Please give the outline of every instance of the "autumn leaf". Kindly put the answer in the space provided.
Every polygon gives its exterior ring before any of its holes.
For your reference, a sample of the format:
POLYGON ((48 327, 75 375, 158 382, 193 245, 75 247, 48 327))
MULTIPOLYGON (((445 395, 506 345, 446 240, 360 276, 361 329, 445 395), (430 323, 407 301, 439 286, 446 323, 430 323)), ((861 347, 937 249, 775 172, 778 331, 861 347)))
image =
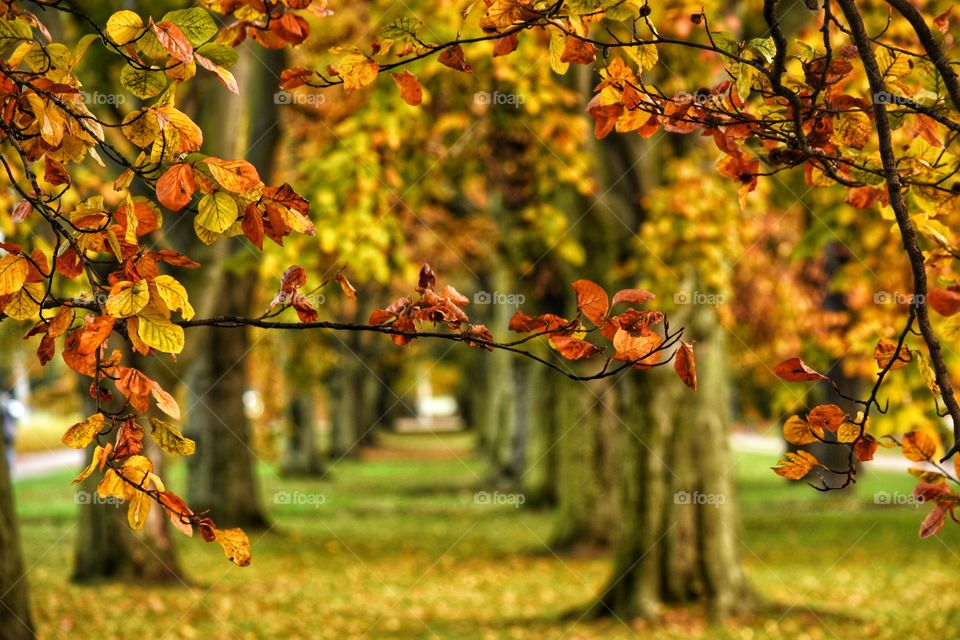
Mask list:
POLYGON ((804 420, 799 416, 794 415, 787 419, 783 426, 783 434, 785 439, 789 442, 796 445, 802 445, 814 443, 823 439, 823 429, 818 426, 813 425, 804 420))
POLYGON ((168 319, 158 313, 143 313, 138 316, 138 335, 143 342, 153 348, 166 353, 178 354, 183 350, 185 343, 183 328, 174 324, 168 319))
POLYGON ((345 93, 350 93, 371 84, 377 77, 379 70, 379 65, 373 60, 362 54, 352 53, 341 58, 338 67, 338 71, 343 80, 345 93))
POLYGON ((807 421, 815 428, 836 432, 846 418, 846 413, 838 406, 834 404, 816 406, 811 410, 807 416, 807 421))
POLYGON ((9 295, 19 291, 23 286, 29 274, 29 263, 24 257, 12 254, 8 254, 0 258, 0 296, 9 295))
POLYGON ((152 427, 151 436, 160 448, 169 453, 181 456, 186 456, 193 455, 195 451, 195 442, 182 434, 177 427, 165 421, 150 416, 148 419, 152 427))
POLYGON ((827 377, 817 372, 811 368, 799 358, 791 358, 778 364, 774 367, 773 371, 777 376, 786 381, 791 382, 827 380, 827 377))
POLYGON ((572 337, 564 336, 552 336, 549 341, 563 357, 572 360, 578 360, 588 358, 601 350, 600 348, 593 344, 584 340, 572 337))
POLYGON ((643 304, 655 298, 655 294, 639 289, 623 289, 615 293, 612 299, 611 307, 623 302, 639 304, 643 304))
POLYGON ((165 21, 151 25, 155 34, 162 47, 174 58, 185 63, 191 62, 193 58, 193 48, 185 35, 178 25, 165 21))
POLYGON ((250 163, 244 160, 222 160, 217 158, 209 157, 203 160, 214 179, 226 190, 235 193, 241 193, 252 190, 262 184, 260 177, 255 167, 250 163))
POLYGON ((651 331, 647 333, 635 336, 620 327, 613 338, 613 345, 616 351, 614 359, 632 362, 638 368, 645 368, 658 363, 662 352, 658 350, 663 341, 660 335, 651 331))
POLYGON ((937 447, 935 442, 930 436, 923 432, 917 431, 911 431, 903 436, 901 443, 903 455, 909 460, 914 461, 930 461, 935 455, 937 447))
POLYGON ((697 389, 697 379, 695 361, 692 345, 681 341, 680 345, 675 354, 674 359, 674 369, 682 381, 695 392, 697 389))
POLYGON ((244 567, 249 565, 251 560, 251 552, 249 540, 244 532, 240 528, 222 529, 213 528, 212 533, 216 541, 223 549, 227 558, 236 564, 237 566, 244 567))
POLYGON ((882 338, 875 347, 874 355, 878 368, 885 369, 889 365, 889 370, 896 370, 904 367, 912 361, 912 354, 905 344, 900 350, 899 355, 895 359, 895 355, 897 348, 897 343, 887 338, 882 338), (890 363, 893 358, 892 365, 890 363))
POLYGON ((500 38, 495 41, 493 51, 493 57, 499 57, 507 55, 516 50, 518 45, 519 33, 514 33, 500 38))
POLYGON ((163 206, 172 211, 179 211, 190 202, 193 194, 196 190, 196 184, 194 178, 194 170, 191 165, 183 163, 173 164, 157 181, 156 186, 157 199, 163 206))
POLYGON ((346 276, 341 272, 336 273, 336 280, 339 284, 344 295, 351 300, 357 300, 358 296, 356 288, 352 285, 346 276))
POLYGON ((104 430, 105 424, 105 416, 99 412, 90 416, 84 420, 70 427, 64 434, 61 439, 64 444, 71 447, 80 449, 84 448, 91 443, 98 433, 104 430))
POLYGON ((189 522, 185 522, 182 517, 188 517, 193 515, 193 513, 182 499, 171 491, 160 491, 158 497, 160 503, 163 507, 175 528, 188 537, 192 537, 193 533, 193 527, 189 522))
POLYGON ((151 381, 151 393, 155 399, 156 407, 174 419, 181 419, 181 411, 178 404, 174 398, 167 392, 155 381, 151 381))
POLYGON ((142 529, 149 515, 152 500, 149 495, 141 491, 137 491, 130 500, 127 513, 127 519, 130 527, 135 530, 142 529))
POLYGON ((103 448, 101 446, 97 445, 94 450, 90 464, 71 482, 75 485, 81 482, 91 475, 98 465, 100 465, 102 456, 104 452, 103 448))
POLYGON ((949 503, 939 501, 923 520, 920 526, 919 535, 922 540, 933 536, 940 532, 943 528, 945 523, 947 513, 951 507, 949 503))
POLYGON ((215 233, 222 233, 232 226, 239 216, 236 200, 227 193, 218 191, 212 194, 205 195, 199 202, 198 209, 197 224, 215 233))
POLYGON ((473 69, 467 62, 462 47, 458 44, 445 48, 438 58, 438 62, 452 69, 463 72, 472 73, 473 69))
POLYGON ((132 11, 126 10, 115 12, 108 20, 106 26, 106 34, 116 43, 122 45, 137 39, 143 31, 145 26, 140 16, 132 11))
POLYGON ((785 453, 785 459, 778 462, 778 466, 772 468, 777 474, 785 478, 793 480, 799 480, 803 478, 813 469, 820 464, 818 460, 811 454, 803 450, 795 452, 789 452, 785 453))
POLYGON ((878 441, 872 436, 868 434, 864 434, 854 445, 854 454, 859 461, 864 462, 872 460, 878 447, 878 441))
POLYGON ((596 59, 596 49, 594 45, 580 38, 568 34, 565 41, 565 45, 559 61, 564 62, 578 64, 592 64, 596 59))
POLYGON ((950 316, 954 315, 960 311, 960 292, 954 288, 945 289, 943 288, 933 288, 928 292, 926 300, 929 305, 939 314, 945 316, 950 316))
POLYGON ((577 308, 596 326, 602 326, 604 322, 609 306, 608 298, 606 292, 597 284, 589 280, 581 279, 572 284, 577 296, 577 308))
POLYGON ((406 103, 412 106, 417 106, 422 103, 423 95, 423 88, 414 74, 407 70, 405 70, 400 73, 393 73, 392 77, 399 89, 401 97, 406 103))
POLYGON ((148 283, 144 281, 137 282, 119 281, 113 285, 106 302, 107 313, 116 318, 124 318, 136 315, 148 304, 150 297, 148 283))

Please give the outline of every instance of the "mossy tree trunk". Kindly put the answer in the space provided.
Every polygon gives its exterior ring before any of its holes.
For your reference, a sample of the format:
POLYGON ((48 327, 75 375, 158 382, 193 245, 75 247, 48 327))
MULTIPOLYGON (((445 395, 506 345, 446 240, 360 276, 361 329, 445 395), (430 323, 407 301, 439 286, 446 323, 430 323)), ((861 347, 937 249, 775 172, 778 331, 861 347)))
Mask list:
POLYGON ((686 321, 685 338, 695 340, 700 388, 695 393, 679 385, 669 367, 626 376, 619 385, 621 416, 628 427, 623 435, 622 528, 614 555, 614 572, 591 612, 597 616, 614 614, 623 619, 657 616, 662 605, 703 604, 710 619, 720 620, 749 605, 750 599, 740 561, 734 477, 728 442, 729 387, 724 352, 724 331, 713 307, 697 306, 686 321))

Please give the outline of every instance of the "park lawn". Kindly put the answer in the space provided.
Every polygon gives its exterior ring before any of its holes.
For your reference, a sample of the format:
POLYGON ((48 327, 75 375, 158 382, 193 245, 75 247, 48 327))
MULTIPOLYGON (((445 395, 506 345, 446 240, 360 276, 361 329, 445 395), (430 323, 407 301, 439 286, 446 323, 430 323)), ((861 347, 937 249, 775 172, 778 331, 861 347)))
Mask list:
MULTIPOLYGON (((763 454, 738 454, 736 469, 740 480, 743 554, 750 582, 770 603, 766 611, 719 628, 703 627, 693 611, 672 611, 657 625, 577 621, 578 611, 606 582, 611 567, 605 557, 556 557, 545 546, 551 523, 550 512, 475 503, 474 492, 481 487, 482 464, 472 458, 437 460, 382 459, 340 462, 325 481, 280 480, 269 466, 262 467, 264 500, 276 525, 269 532, 252 532, 254 563, 244 570, 229 564, 218 547, 196 540, 178 539, 178 550, 190 584, 158 588, 137 584, 71 585, 68 580, 76 508, 68 472, 17 483, 16 490, 35 616, 41 638, 434 638, 872 638, 957 637, 951 621, 960 609, 960 591, 956 587, 960 528, 951 525, 935 539, 920 542, 916 533, 926 508, 874 505, 875 491, 908 493, 912 484, 906 474, 867 474, 855 496, 825 496, 801 485, 787 485, 767 469, 776 461, 763 454)), ((174 472, 171 485, 183 485, 174 472)))

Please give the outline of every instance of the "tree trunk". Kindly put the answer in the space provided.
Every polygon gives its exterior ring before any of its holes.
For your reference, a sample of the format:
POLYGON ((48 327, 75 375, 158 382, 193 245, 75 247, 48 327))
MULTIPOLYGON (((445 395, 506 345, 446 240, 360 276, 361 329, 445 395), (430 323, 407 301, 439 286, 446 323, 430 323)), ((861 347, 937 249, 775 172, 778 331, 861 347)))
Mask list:
POLYGON ((322 476, 324 472, 322 456, 317 442, 315 400, 314 390, 309 387, 291 391, 287 409, 288 424, 280 468, 284 476, 322 476))
POLYGON ((521 421, 527 444, 521 477, 523 492, 526 498, 525 504, 533 507, 554 505, 556 501, 556 484, 558 480, 556 442, 558 435, 556 429, 557 421, 552 418, 555 403, 560 400, 552 373, 538 363, 530 361, 517 364, 526 369, 522 377, 524 384, 518 386, 518 407, 522 408, 523 418, 518 417, 518 431, 521 421))
POLYGON ((609 379, 586 382, 577 382, 559 378, 550 384, 556 385, 558 392, 551 417, 555 424, 557 459, 557 508, 550 544, 553 549, 567 551, 582 547, 591 548, 608 546, 616 536, 618 520, 618 500, 617 471, 619 467, 619 456, 616 450, 617 418, 615 412, 614 389, 609 379))
POLYGON ((669 368, 639 372, 625 377, 619 384, 621 415, 627 425, 623 440, 622 529, 615 552, 613 576, 591 611, 595 616, 616 615, 623 619, 656 616, 662 604, 704 603, 709 619, 720 620, 747 606, 749 594, 740 565, 735 493, 727 437, 730 398, 724 358, 724 332, 712 307, 696 306, 689 319, 685 337, 696 339, 700 385, 695 393, 681 386, 669 368))
POLYGON ((0 635, 5 640, 23 640, 35 638, 28 600, 28 590, 17 524, 11 478, 7 460, 5 439, 0 436, 0 551, 0 620, 0 635))

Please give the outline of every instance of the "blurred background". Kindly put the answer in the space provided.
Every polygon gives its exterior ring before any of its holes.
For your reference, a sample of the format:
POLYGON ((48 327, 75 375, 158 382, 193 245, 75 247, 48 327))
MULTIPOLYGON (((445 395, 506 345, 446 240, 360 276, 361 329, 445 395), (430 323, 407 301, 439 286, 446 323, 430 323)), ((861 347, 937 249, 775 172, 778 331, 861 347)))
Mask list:
MULTIPOLYGON (((546 44, 526 33, 511 56, 491 58, 489 42, 466 51, 473 73, 458 73, 430 62, 413 67, 426 91, 421 107, 405 105, 388 77, 357 93, 277 89, 282 69, 332 63, 331 47, 367 46, 382 28, 403 16, 424 21, 423 36, 437 42, 456 36, 462 2, 330 1, 331 17, 312 17, 309 43, 285 52, 244 45, 234 68, 242 98, 207 77, 192 81, 180 107, 205 129, 204 152, 253 161, 266 182, 289 182, 310 201, 317 237, 292 236, 260 253, 238 238, 204 247, 172 213, 158 245, 182 247, 212 272, 187 283, 198 317, 264 312, 287 265, 302 264, 313 286, 344 269, 360 293, 356 302, 326 288, 313 295, 322 319, 364 322, 371 312, 412 291, 423 262, 472 300, 466 311, 503 340, 513 312, 574 314, 573 279, 590 278, 612 292, 624 287, 647 288, 697 352, 700 390, 693 394, 669 371, 634 372, 589 383, 573 382, 529 360, 441 341, 398 347, 376 334, 190 329, 184 357, 138 364, 178 398, 198 453, 187 461, 152 458, 193 508, 209 507, 221 526, 244 526, 253 544, 254 564, 242 570, 226 563, 217 549, 178 536, 156 512, 139 535, 126 528, 124 506, 98 503, 94 477, 74 488, 69 482, 89 457, 58 442, 65 428, 85 415, 85 387, 58 358, 41 368, 15 322, 0 323, 3 421, 35 618, 43 638, 362 638, 852 638, 950 637, 960 601, 955 589, 956 529, 921 543, 916 532, 927 510, 910 496, 914 481, 898 451, 881 450, 849 489, 824 495, 769 471, 786 448, 783 420, 827 401, 849 408, 828 386, 782 384, 770 369, 783 359, 798 355, 856 397, 874 381, 873 345, 900 330, 909 300, 908 271, 896 237, 877 206, 858 210, 836 189, 810 187, 800 172, 771 175, 739 206, 737 184, 716 174, 714 142, 698 135, 615 133, 598 142, 585 109, 597 80, 592 69, 576 65, 563 76, 553 72, 546 44)), ((874 434, 923 430, 940 442, 949 432, 936 418, 918 369, 907 367, 883 390, 892 410, 870 424, 874 434)), ((690 13, 703 5, 715 28, 753 38, 766 32, 757 2, 670 2, 656 7, 661 31, 686 36, 690 13)), ((115 122, 137 106, 131 95, 96 92, 117 85, 118 62, 93 46, 83 62, 90 109, 115 122)), ((654 81, 668 94, 695 91, 723 79, 713 63, 691 50, 663 50, 654 81)), ((120 7, 158 16, 186 2, 75 2, 101 24, 120 7)), ((817 26, 801 3, 783 15, 793 37, 817 44, 817 26)), ((92 169, 78 179, 111 198, 112 173, 92 169)), ((582 375, 590 366, 559 359, 545 343, 532 346, 536 354, 582 375)), ((50 28, 71 42, 86 29, 61 15, 50 28)), ((822 447, 814 453, 826 464, 846 462, 843 449, 822 447)), ((21 233, 4 213, 0 233, 14 241, 21 233)), ((950 340, 960 334, 948 321, 941 328, 950 340)), ((882 28, 886 13, 866 13, 882 28)))

